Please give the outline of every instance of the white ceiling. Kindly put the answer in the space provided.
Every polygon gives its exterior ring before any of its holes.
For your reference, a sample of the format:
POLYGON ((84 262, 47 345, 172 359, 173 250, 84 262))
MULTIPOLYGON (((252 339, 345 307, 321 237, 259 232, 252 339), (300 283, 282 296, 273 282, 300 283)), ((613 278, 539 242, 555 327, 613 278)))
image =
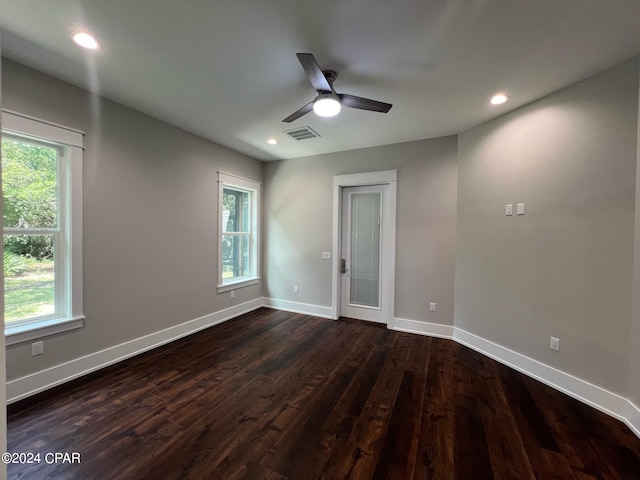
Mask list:
POLYGON ((267 160, 296 157, 455 134, 607 68, 640 53, 640 0, 617 0, 299 0, 0 0, 3 55, 258 159, 267 160), (311 113, 288 125, 280 121, 316 96, 296 57, 296 52, 312 52, 322 68, 339 71, 335 90, 394 104, 388 115, 345 108, 339 116, 325 120, 311 113), (100 52, 83 51, 70 41, 70 33, 79 30, 91 31, 104 45, 100 52), (308 125, 322 137, 298 142, 281 133, 285 130, 308 125), (512 97, 506 105, 495 107, 487 104, 491 95, 502 90, 512 97), (265 141, 272 136, 280 141, 273 147, 265 141))

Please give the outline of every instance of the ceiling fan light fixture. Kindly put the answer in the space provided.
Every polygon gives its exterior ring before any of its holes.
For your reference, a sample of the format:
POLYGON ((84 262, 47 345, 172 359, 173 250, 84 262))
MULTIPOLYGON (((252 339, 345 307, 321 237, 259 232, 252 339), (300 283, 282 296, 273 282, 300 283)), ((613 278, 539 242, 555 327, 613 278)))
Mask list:
POLYGON ((332 117, 336 115, 340 112, 341 108, 341 103, 332 96, 328 95, 326 96, 321 96, 314 102, 313 107, 314 112, 318 115, 324 117, 332 117))
POLYGON ((490 103, 493 105, 499 105, 504 103, 508 101, 509 97, 509 96, 503 93, 498 93, 491 98, 490 103))
POLYGON ((100 44, 96 38, 89 34, 85 32, 77 32, 72 37, 75 43, 79 45, 84 48, 94 50, 100 48, 100 44))

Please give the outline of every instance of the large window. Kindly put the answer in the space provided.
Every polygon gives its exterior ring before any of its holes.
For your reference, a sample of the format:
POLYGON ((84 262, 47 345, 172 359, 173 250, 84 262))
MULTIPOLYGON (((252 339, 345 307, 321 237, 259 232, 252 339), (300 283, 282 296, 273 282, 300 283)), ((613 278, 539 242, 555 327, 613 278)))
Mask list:
POLYGON ((259 217, 260 183, 218 172, 219 192, 219 244, 218 249, 219 269, 218 291, 221 292, 245 285, 257 283, 259 279, 259 217))
POLYGON ((12 113, 3 112, 1 145, 2 163, 4 266, 5 332, 7 336, 7 345, 82 326, 81 265, 81 188, 82 133, 12 113))

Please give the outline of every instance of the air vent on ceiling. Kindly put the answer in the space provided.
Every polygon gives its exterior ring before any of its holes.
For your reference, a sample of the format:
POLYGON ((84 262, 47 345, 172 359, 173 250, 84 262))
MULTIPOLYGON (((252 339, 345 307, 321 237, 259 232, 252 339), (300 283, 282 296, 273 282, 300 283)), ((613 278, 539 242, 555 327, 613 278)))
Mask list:
POLYGON ((320 137, 320 135, 308 126, 303 126, 305 127, 300 127, 295 129, 289 130, 284 132, 296 140, 301 141, 299 140, 304 140, 312 138, 320 137))

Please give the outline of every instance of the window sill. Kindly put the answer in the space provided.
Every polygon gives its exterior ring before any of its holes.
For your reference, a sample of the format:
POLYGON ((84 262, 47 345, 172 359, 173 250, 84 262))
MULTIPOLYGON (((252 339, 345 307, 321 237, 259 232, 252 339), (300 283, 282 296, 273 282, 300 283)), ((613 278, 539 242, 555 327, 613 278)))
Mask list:
POLYGON ((260 283, 261 279, 260 277, 256 277, 248 279, 236 281, 232 283, 227 283, 223 285, 219 285, 216 292, 221 293, 229 291, 247 286, 254 285, 260 283))
POLYGON ((29 341, 75 329, 82 328, 84 324, 84 315, 79 317, 67 318, 49 319, 25 325, 5 326, 5 345, 7 346, 29 341))

